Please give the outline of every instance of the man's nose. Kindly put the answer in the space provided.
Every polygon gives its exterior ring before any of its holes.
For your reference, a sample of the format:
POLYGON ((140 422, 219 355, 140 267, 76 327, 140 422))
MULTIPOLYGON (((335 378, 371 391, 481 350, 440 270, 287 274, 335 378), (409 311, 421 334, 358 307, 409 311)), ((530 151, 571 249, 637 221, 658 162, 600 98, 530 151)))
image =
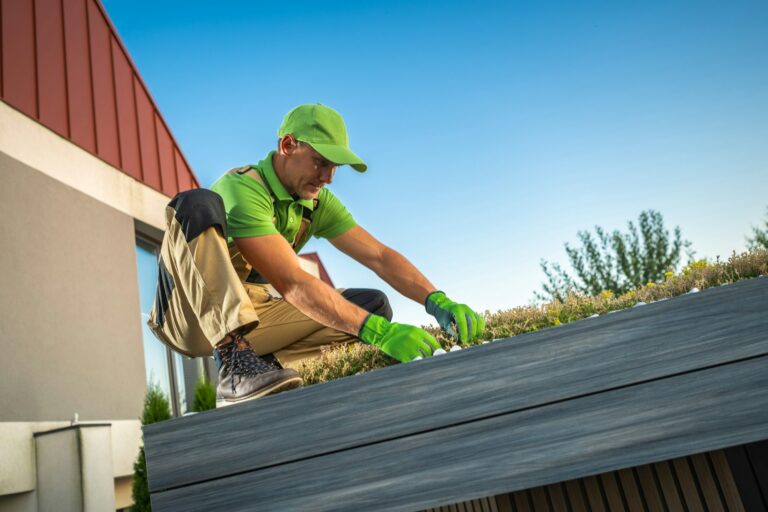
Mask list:
POLYGON ((332 182, 335 172, 336 168, 332 166, 332 168, 321 169, 320 172, 320 178, 322 182, 330 184, 332 182))

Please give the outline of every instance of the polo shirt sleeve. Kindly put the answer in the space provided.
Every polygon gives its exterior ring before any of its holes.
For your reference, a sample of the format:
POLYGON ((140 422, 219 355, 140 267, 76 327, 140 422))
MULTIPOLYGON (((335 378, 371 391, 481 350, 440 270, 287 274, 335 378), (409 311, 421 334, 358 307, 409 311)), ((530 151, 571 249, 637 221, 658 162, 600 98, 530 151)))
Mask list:
POLYGON ((313 236, 320 238, 331 239, 342 234, 357 225, 352 215, 335 195, 329 190, 324 188, 320 198, 320 203, 317 210, 313 216, 312 226, 313 236))
POLYGON ((224 176, 213 185, 212 189, 222 197, 227 215, 228 238, 240 238, 276 234, 280 234, 273 223, 274 209, 271 198, 265 187, 249 176, 236 174, 229 174, 224 176))

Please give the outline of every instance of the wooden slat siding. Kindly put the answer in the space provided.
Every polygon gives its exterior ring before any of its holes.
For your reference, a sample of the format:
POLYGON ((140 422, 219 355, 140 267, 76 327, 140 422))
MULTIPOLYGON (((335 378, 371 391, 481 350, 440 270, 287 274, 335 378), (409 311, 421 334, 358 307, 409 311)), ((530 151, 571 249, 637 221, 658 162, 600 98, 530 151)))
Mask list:
POLYGON ((550 508, 549 506, 547 497, 545 489, 542 487, 538 487, 531 489, 530 494, 533 505, 536 512, 548 512, 550 508))
POLYGON ((90 49, 92 64, 92 75, 97 148, 99 156, 113 167, 120 168, 121 164, 116 110, 115 87, 113 81, 113 70, 110 43, 111 35, 109 27, 98 6, 93 1, 87 2, 90 49))
POLYGON ((35 13, 38 89, 39 115, 40 122, 64 137, 69 137, 66 84, 66 79, 63 30, 61 7, 61 0, 35 0, 35 13))
POLYGON ((698 454, 687 459, 693 464, 694 474, 697 479, 706 504, 707 509, 711 512, 725 512, 724 504, 722 503, 715 479, 711 472, 706 459, 706 455, 702 454, 698 454))
POLYGON ((488 496, 593 474, 596 467, 609 471, 648 463, 667 457, 707 451, 723 446, 747 443, 765 436, 768 420, 768 355, 524 411, 500 416, 281 465, 152 494, 154 511, 183 509, 189 511, 218 509, 241 510, 256 499, 262 511, 312 508, 316 510, 416 510, 462 500, 472 496, 488 496))
POLYGON ((683 503, 683 498, 682 491, 679 487, 679 484, 673 471, 673 467, 669 461, 664 461, 654 465, 657 472, 662 489, 662 493, 665 501, 669 507, 671 512, 681 512, 685 510, 683 503))
POLYGON ((695 482, 692 474, 690 471, 687 460, 683 457, 671 461, 672 467, 680 484, 684 500, 686 504, 689 508, 693 507, 693 510, 704 510, 704 506, 699 497, 695 482))
POLYGON ((3 99, 27 115, 33 117, 37 117, 37 101, 36 88, 37 82, 35 60, 35 32, 34 5, 32 1, 2 0, 0 7, 2 11, 2 43, 0 50, 3 55, 2 59, 3 71, 3 99))
POLYGON ((585 496, 583 496, 581 488, 577 480, 576 479, 565 482, 565 486, 566 498, 571 505, 571 509, 575 512, 587 512, 588 508, 588 504, 585 496))
POLYGON ((565 511, 570 512, 571 510, 567 503, 565 497, 562 483, 558 483, 554 484, 547 485, 547 490, 552 501, 553 506, 554 510, 559 511, 565 511))
POLYGON ((768 279, 755 279, 682 297, 476 347, 457 353, 384 369, 219 410, 145 426, 150 489, 154 491, 297 460, 482 418, 527 409, 587 394, 768 352, 768 279), (454 393, 434 393, 441 383, 450 383, 454 393), (219 447, 218 433, 226 429, 230 443, 219 447), (392 382, 397 382, 401 393, 394 397, 391 392, 392 382))
POLYGON ((529 492, 526 490, 515 493, 513 496, 513 504, 515 508, 516 512, 534 512, 533 508, 530 502, 529 492))
POLYGON ((599 482, 597 478, 592 476, 582 479, 583 484, 583 488, 586 489, 586 494, 589 504, 590 510, 594 512, 602 512, 606 511, 603 500, 603 495, 601 491, 599 482))
POLYGON ((645 498, 649 511, 661 511, 666 510, 660 494, 660 490, 654 477, 652 465, 644 465, 636 468, 640 481, 640 487, 645 498))
POLYGON ((89 48, 86 4, 85 0, 62 0, 64 25, 65 55, 67 78, 68 108, 70 124, 70 137, 73 142, 93 154, 97 154, 93 99, 90 50, 89 48))
POLYGON ((598 476, 605 492, 609 510, 614 511, 625 511, 624 501, 618 481, 617 476, 614 472, 608 472, 598 476))
POLYGON ((764 500, 745 446, 738 446, 724 450, 735 482, 737 487, 745 509, 750 512, 768 510, 768 503, 764 500))
POLYGON ((645 512, 645 508, 643 505, 643 501, 638 488, 636 484, 632 470, 628 468, 629 469, 623 469, 617 472, 618 476, 618 479, 627 502, 629 512, 645 512))
POLYGON ((504 494, 496 497, 496 501, 498 505, 498 512, 513 512, 512 499, 511 494, 504 494))
POLYGON ((708 453, 718 479, 717 480, 720 484, 723 491, 724 499, 728 509, 732 512, 745 512, 742 502, 727 460, 723 449, 708 453))
MULTIPOLYGON (((636 503, 642 502, 642 509, 652 512, 661 511, 686 511, 696 512, 700 510, 743 512, 744 510, 722 450, 713 451, 679 459, 675 467, 689 468, 688 463, 692 463, 696 469, 694 473, 684 470, 691 476, 692 482, 698 481, 703 492, 707 498, 704 507, 697 493, 692 493, 693 501, 681 502, 675 489, 675 474, 668 470, 670 461, 644 465, 625 470, 615 471, 574 480, 567 483, 568 489, 577 489, 577 482, 581 482, 587 490, 588 501, 587 510, 594 512, 604 510, 610 512, 621 512, 632 508, 632 492, 626 500, 621 499, 622 491, 626 490, 624 483, 632 478, 633 473, 638 476, 637 492, 645 501, 635 498, 636 503), (659 486, 665 482, 671 490, 671 500, 667 501, 660 493, 659 486), (610 496, 607 506, 600 498, 592 499, 595 493, 610 496), (665 476, 659 481, 653 476, 654 470, 665 476), (726 490, 721 493, 717 490, 721 488, 726 490)), ((565 511, 573 509, 573 502, 566 502, 561 492, 559 498, 551 501, 551 507, 543 508, 537 504, 535 511, 544 510, 565 511)), ((508 495, 502 495, 495 497, 500 503, 505 496, 518 500, 517 496, 526 496, 529 490, 522 490, 508 495)), ((552 496, 551 490, 560 488, 563 483, 546 486, 552 496)), ((576 500, 581 508, 583 498, 576 493, 576 500)), ((530 489, 531 493, 541 488, 530 489)))

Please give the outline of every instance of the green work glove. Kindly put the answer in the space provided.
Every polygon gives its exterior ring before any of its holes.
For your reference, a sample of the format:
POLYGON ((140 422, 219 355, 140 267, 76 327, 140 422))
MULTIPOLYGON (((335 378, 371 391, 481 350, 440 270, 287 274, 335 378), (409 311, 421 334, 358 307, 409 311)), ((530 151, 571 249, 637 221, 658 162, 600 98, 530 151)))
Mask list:
POLYGON ((447 298, 444 292, 440 291, 436 291, 429 294, 425 302, 426 311, 435 317, 442 329, 454 338, 458 338, 461 343, 468 343, 482 334, 485 326, 484 318, 476 313, 466 305, 456 303, 447 298))
POLYGON ((430 357, 434 350, 441 348, 439 344, 432 335, 420 328, 408 324, 390 323, 386 318, 371 313, 362 324, 358 336, 361 341, 377 346, 388 355, 402 362, 408 362, 417 357, 430 357))

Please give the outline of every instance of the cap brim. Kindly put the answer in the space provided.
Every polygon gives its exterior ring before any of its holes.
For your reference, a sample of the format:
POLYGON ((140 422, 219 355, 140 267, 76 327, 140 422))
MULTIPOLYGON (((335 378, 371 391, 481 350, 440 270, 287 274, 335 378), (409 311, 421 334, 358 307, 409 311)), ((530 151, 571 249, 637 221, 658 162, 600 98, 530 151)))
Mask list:
POLYGON ((316 143, 305 141, 306 142, 321 155, 328 160, 339 165, 349 165, 357 171, 360 172, 364 172, 367 170, 367 166, 357 155, 347 148, 340 146, 329 144, 316 143))

